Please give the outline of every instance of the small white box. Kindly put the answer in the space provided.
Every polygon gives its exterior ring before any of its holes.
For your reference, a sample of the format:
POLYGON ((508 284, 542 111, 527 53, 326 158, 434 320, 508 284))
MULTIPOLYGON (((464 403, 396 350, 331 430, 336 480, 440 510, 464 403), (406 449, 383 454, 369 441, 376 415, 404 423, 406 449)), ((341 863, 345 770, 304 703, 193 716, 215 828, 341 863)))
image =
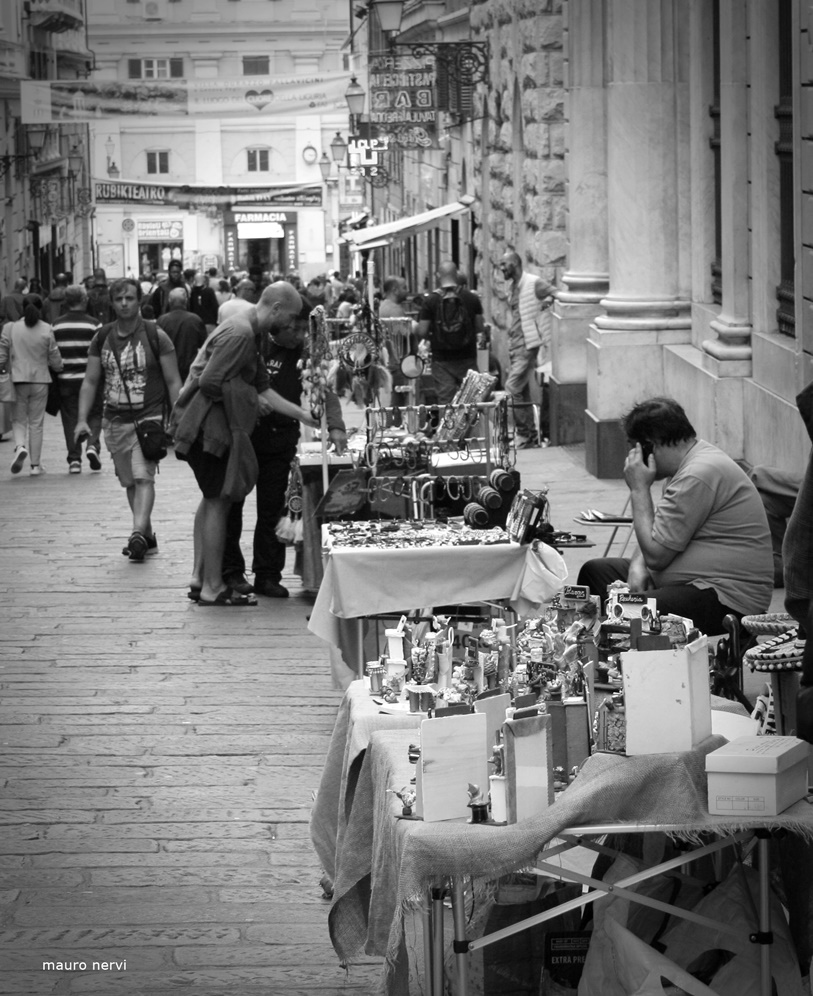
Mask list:
POLYGON ((706 756, 706 769, 708 776, 708 804, 710 813, 723 816, 768 816, 777 815, 804 797, 807 792, 809 743, 793 737, 751 736, 735 739, 706 756))
POLYGON ((621 654, 626 716, 626 752, 627 756, 691 751, 711 735, 711 713, 707 638, 702 636, 687 646, 668 650, 634 651, 621 654))

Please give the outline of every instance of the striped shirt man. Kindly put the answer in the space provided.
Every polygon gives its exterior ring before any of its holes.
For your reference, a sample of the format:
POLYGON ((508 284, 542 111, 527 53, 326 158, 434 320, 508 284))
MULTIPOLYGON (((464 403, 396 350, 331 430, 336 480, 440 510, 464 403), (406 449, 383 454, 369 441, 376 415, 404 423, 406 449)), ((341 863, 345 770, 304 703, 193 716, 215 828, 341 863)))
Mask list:
POLYGON ((102 323, 92 316, 82 310, 70 310, 54 322, 52 328, 64 362, 64 368, 60 380, 76 385, 78 389, 81 384, 86 370, 89 345, 96 331, 100 328, 102 323))

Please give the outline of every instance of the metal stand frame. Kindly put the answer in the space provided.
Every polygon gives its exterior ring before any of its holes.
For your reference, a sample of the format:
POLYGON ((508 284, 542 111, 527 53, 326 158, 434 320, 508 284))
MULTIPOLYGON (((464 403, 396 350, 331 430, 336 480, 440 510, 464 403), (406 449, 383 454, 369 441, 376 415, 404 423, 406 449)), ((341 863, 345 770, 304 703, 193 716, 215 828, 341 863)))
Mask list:
MULTIPOLYGON (((757 852, 759 881, 758 931, 749 935, 750 942, 760 944, 760 996, 772 996, 771 953, 770 870, 769 844, 771 832, 768 828, 734 833, 610 884, 541 860, 533 870, 536 874, 582 884, 588 891, 551 909, 477 939, 467 941, 463 878, 452 878, 449 883, 454 926, 453 946, 456 968, 456 984, 452 983, 454 996, 469 996, 468 954, 556 917, 565 912, 582 907, 611 892, 632 901, 735 936, 741 933, 729 925, 631 891, 632 887, 645 880, 681 867, 707 855, 713 855, 729 847, 750 842, 749 851, 755 847, 757 852)), ((548 859, 579 846, 606 853, 609 849, 589 839, 614 834, 676 831, 680 828, 654 824, 648 825, 607 824, 568 828, 553 842, 540 853, 540 858, 548 859)), ((434 966, 443 960, 442 931, 440 950, 435 939, 431 959, 434 966)), ((432 989, 429 996, 439 996, 443 989, 432 989)))

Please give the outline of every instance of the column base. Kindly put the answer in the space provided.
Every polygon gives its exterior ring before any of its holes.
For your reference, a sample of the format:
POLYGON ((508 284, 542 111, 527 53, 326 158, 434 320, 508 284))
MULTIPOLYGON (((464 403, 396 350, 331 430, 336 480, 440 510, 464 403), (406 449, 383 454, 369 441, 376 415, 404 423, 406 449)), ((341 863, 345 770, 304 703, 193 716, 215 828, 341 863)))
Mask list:
POLYGON ((556 446, 583 442, 585 438, 585 413, 587 405, 587 383, 570 383, 562 384, 552 377, 549 382, 550 390, 550 444, 556 446))
POLYGON ((623 479, 623 466, 628 453, 627 441, 619 419, 609 419, 601 420, 586 409, 584 415, 585 439, 585 466, 588 472, 599 479, 623 479))

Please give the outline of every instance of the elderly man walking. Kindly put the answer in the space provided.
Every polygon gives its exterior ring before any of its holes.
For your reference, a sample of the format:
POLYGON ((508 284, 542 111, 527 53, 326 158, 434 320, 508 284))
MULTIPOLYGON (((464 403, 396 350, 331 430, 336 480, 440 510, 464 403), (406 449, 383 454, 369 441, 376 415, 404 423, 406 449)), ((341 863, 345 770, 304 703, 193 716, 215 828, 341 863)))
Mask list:
MULTIPOLYGON (((537 364, 549 362, 551 325, 550 307, 556 295, 555 288, 540 277, 523 271, 522 261, 516 252, 511 251, 504 254, 499 265, 504 277, 511 282, 509 297, 511 320, 508 336, 509 370, 504 387, 514 403, 515 444, 517 449, 538 446, 540 441, 530 403, 530 379, 537 364)), ((545 422, 545 387, 543 383, 541 436, 548 436, 545 422)))
POLYGON ((157 325, 165 331, 175 346, 176 358, 181 381, 185 382, 192 364, 207 335, 207 329, 201 318, 188 309, 188 295, 185 287, 175 287, 170 292, 168 297, 169 311, 158 319, 157 325))

